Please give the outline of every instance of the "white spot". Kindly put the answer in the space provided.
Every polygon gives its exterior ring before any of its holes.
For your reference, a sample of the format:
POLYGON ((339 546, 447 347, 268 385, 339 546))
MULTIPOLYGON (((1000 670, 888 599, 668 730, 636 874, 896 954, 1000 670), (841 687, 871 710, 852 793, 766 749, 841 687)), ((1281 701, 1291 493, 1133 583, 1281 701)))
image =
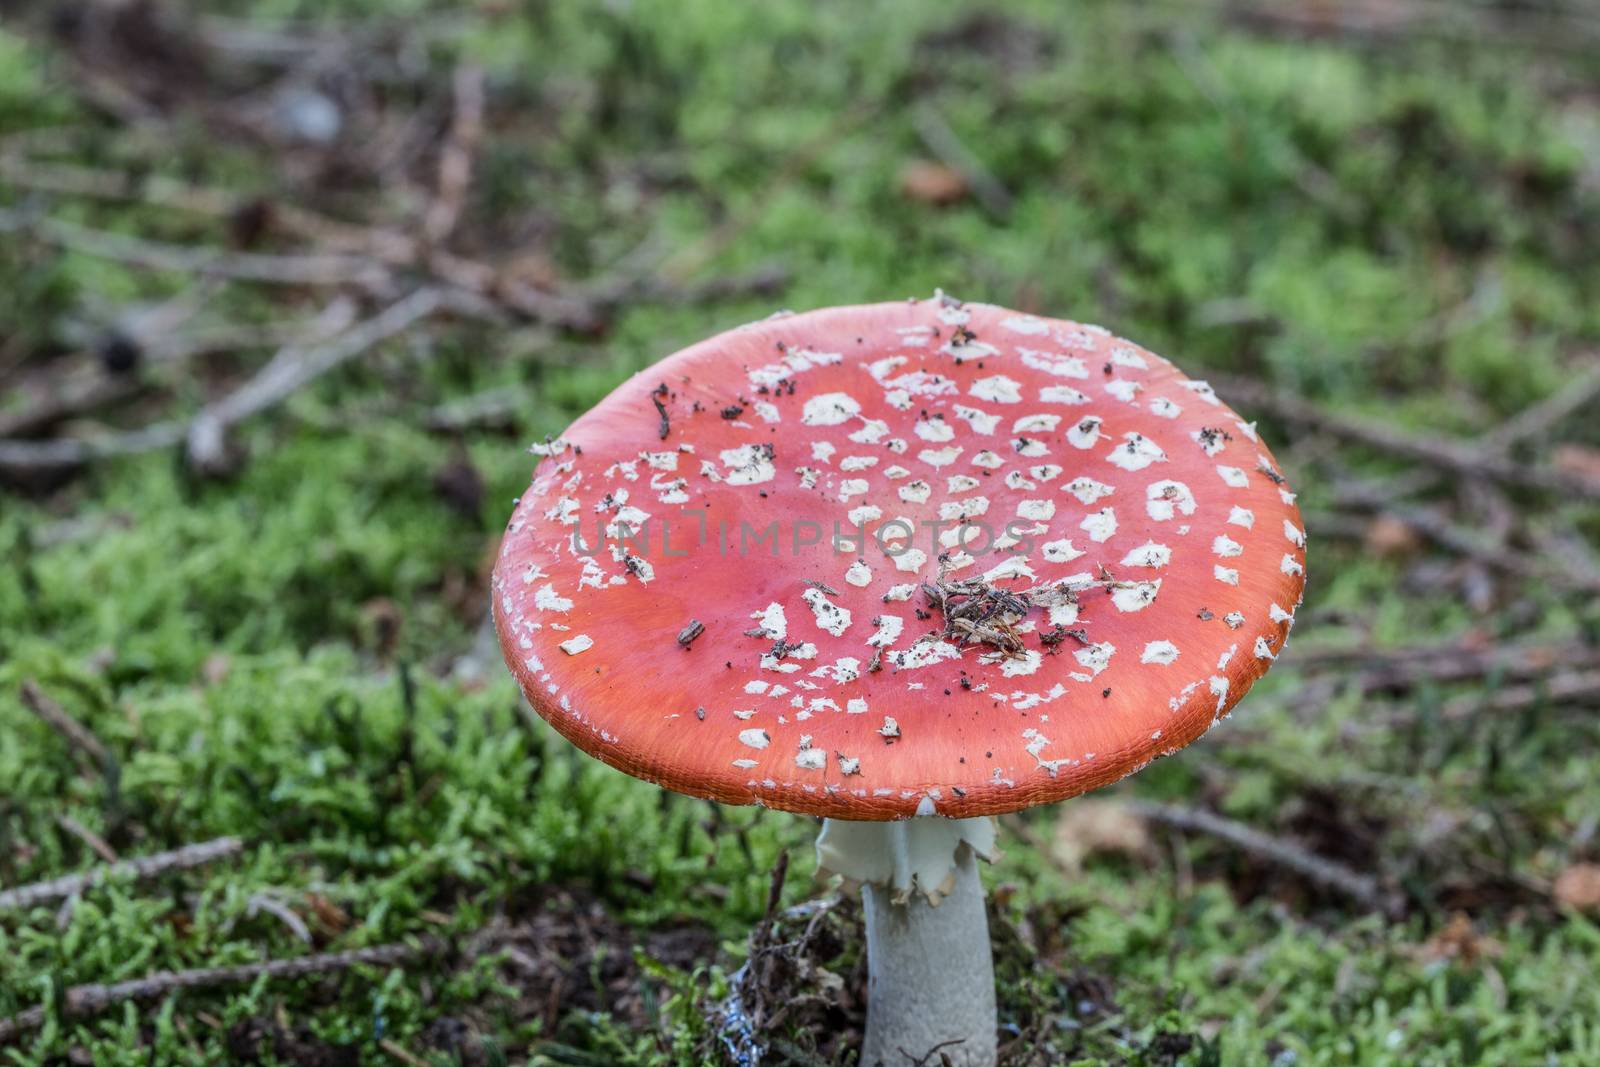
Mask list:
POLYGON ((1108 666, 1111 657, 1116 651, 1115 646, 1104 642, 1082 647, 1073 654, 1078 663, 1090 671, 1090 679, 1099 674, 1108 666))
POLYGON ((931 496, 931 487, 926 481, 919 479, 899 487, 897 491, 899 498, 903 501, 910 503, 925 503, 931 496))
POLYGON ((1229 512, 1228 523, 1248 529, 1253 528, 1254 516, 1251 510, 1233 505, 1229 512))
POLYGON ((770 446, 747 444, 736 448, 720 451, 720 458, 725 467, 731 468, 725 476, 726 482, 731 485, 745 485, 762 483, 772 480, 776 473, 770 446))
POLYGON ((1182 408, 1166 397, 1159 397, 1149 402, 1148 406, 1151 412, 1160 418, 1175 419, 1181 414, 1182 408))
POLYGON ((1285 537, 1292 543, 1298 547, 1304 547, 1305 543, 1305 533, 1287 519, 1283 519, 1283 526, 1285 537))
POLYGON ((921 570, 927 561, 927 553, 921 549, 911 548, 903 551, 893 557, 893 561, 897 570, 909 573, 915 573, 921 570))
POLYGON ((852 614, 849 610, 832 603, 822 591, 813 587, 808 587, 801 596, 811 606, 818 627, 836 637, 842 635, 852 622, 852 614))
POLYGON ((906 651, 890 652, 887 657, 894 666, 904 670, 915 669, 928 666, 944 660, 960 658, 961 649, 952 643, 938 640, 924 639, 916 642, 906 651))
POLYGON ((1280 570, 1283 574, 1290 575, 1304 575, 1304 567, 1290 554, 1283 555, 1280 565, 1280 570))
POLYGON ((1041 547, 1041 553, 1046 562, 1057 563, 1065 563, 1081 557, 1084 553, 1075 548, 1070 539, 1060 539, 1044 543, 1041 547))
POLYGON ((974 381, 969 391, 970 395, 982 400, 998 403, 1016 403, 1021 402, 1020 383, 1004 375, 995 375, 974 381))
POLYGON ((1216 468, 1218 474, 1227 485, 1234 488, 1248 488, 1249 482, 1247 473, 1240 468, 1218 464, 1216 468))
POLYGON ((795 764, 803 769, 812 770, 823 770, 826 765, 826 754, 822 749, 808 748, 802 748, 796 755, 794 760, 795 764))
POLYGON ((1085 380, 1089 375, 1086 363, 1080 358, 1018 346, 1018 352, 1022 362, 1026 365, 1054 376, 1085 380))
POLYGON ((738 737, 739 741, 746 746, 755 749, 765 749, 770 743, 770 738, 766 730, 762 728, 749 728, 739 732, 738 737))
POLYGON ((918 454, 918 458, 923 462, 937 469, 952 463, 959 457, 963 450, 960 446, 951 446, 941 449, 923 449, 918 454))
POLYGON ((1098 543, 1104 543, 1117 531, 1117 521, 1114 509, 1108 507, 1089 515, 1079 524, 1079 528, 1085 531, 1091 541, 1098 543))
POLYGON ((996 469, 1004 465, 1004 459, 993 451, 983 450, 974 455, 971 462, 976 466, 992 469, 996 469))
POLYGON ((1137 396, 1144 388, 1141 384, 1121 378, 1115 378, 1105 383, 1104 390, 1119 401, 1130 404, 1135 404, 1137 396))
POLYGON ((567 655, 577 655, 593 647, 594 641, 587 635, 579 634, 568 640, 561 642, 559 646, 567 655))
POLYGON ((1072 387, 1063 385, 1041 387, 1039 399, 1043 402, 1075 406, 1079 406, 1090 403, 1090 396, 1072 387))
POLYGON ((1061 416, 1052 414, 1033 414, 1018 418, 1013 424, 1012 433, 1048 433, 1056 430, 1061 420, 1061 416))
POLYGON ((1271 646, 1266 636, 1258 636, 1255 641, 1253 651, 1256 658, 1269 660, 1276 659, 1275 655, 1271 650, 1271 646))
POLYGON ((988 413, 981 410, 956 403, 953 407, 953 413, 968 424, 976 433, 988 435, 993 433, 1000 420, 1000 416, 988 413))
POLYGON ((1021 657, 1001 655, 999 663, 1003 677, 1013 677, 1021 675, 1030 675, 1038 671, 1042 658, 1040 651, 1030 649, 1025 651, 1021 657))
POLYGON ((1225 558, 1232 558, 1242 555, 1243 549, 1242 545, 1223 534, 1219 534, 1213 541, 1212 550, 1215 555, 1225 558))
POLYGON ((751 613, 751 617, 759 620, 761 629, 765 638, 777 641, 785 640, 787 636, 787 625, 785 613, 783 606, 776 602, 772 602, 765 609, 751 613))
POLYGON ((839 462, 839 469, 844 472, 853 473, 869 469, 877 465, 879 458, 875 456, 846 456, 839 462))
POLYGON ((1121 565, 1145 567, 1154 569, 1166 566, 1170 561, 1172 552, 1169 546, 1150 541, 1128 552, 1121 560, 1121 565))
POLYGON ((860 759, 847 757, 842 754, 837 754, 837 760, 840 772, 845 776, 853 776, 860 774, 860 759))
POLYGON ((843 579, 849 584, 858 588, 865 587, 872 581, 872 571, 862 560, 856 560, 847 569, 843 579))
POLYGON ((1149 581, 1126 583, 1121 583, 1112 591, 1112 601, 1119 611, 1126 613, 1137 612, 1153 602, 1162 584, 1160 578, 1149 581))
POLYGON ((875 505, 865 504, 852 509, 846 514, 852 524, 859 527, 867 523, 875 521, 882 516, 881 508, 875 505))
POLYGON ((810 398, 805 402, 802 413, 802 423, 809 426, 830 426, 842 424, 860 413, 861 409, 859 402, 846 393, 836 392, 816 395, 810 398))
POLYGON ((1152 519, 1158 521, 1168 521, 1174 518, 1176 514, 1191 515, 1196 511, 1196 503, 1194 495, 1184 483, 1170 480, 1153 483, 1146 488, 1147 512, 1152 519))
POLYGON ((903 630, 903 619, 898 616, 884 614, 873 618, 877 629, 867 642, 870 647, 886 648, 892 645, 899 637, 903 630))
POLYGON ((953 521, 963 520, 983 515, 988 511, 991 502, 987 496, 979 495, 961 500, 942 502, 939 506, 939 514, 941 519, 953 521))
POLYGON ((1237 611, 1233 611, 1223 616, 1224 623, 1231 629, 1237 629, 1245 623, 1247 617, 1241 612, 1237 611))
POLYGON ((925 419, 919 419, 916 423, 914 429, 915 434, 924 440, 937 443, 953 440, 955 433, 954 429, 940 415, 925 419))
POLYGON ((1272 621, 1279 623, 1292 622, 1294 617, 1292 613, 1283 609, 1275 602, 1270 604, 1269 609, 1269 616, 1272 621))
POLYGON ((1108 461, 1122 469, 1130 471, 1141 470, 1153 463, 1166 461, 1165 454, 1153 441, 1136 432, 1124 433, 1123 443, 1114 448, 1106 457, 1108 461))
POLYGON ((839 485, 839 498, 840 502, 847 501, 852 497, 864 495, 869 491, 870 485, 866 479, 843 479, 839 485))
POLYGON ((1066 436, 1069 444, 1078 449, 1090 449, 1101 439, 1100 429, 1102 421, 1098 416, 1087 416, 1069 429, 1066 436))
POLYGON ((876 444, 886 436, 890 431, 888 424, 882 420, 874 419, 865 419, 862 426, 848 435, 849 440, 856 443, 869 444, 876 444))
POLYGON ((1115 491, 1113 487, 1087 476, 1078 476, 1065 485, 1066 490, 1083 504, 1092 505, 1102 498, 1111 494, 1115 491))
POLYGON ((1022 518, 1039 521, 1047 521, 1054 516, 1056 508, 1054 502, 1046 499, 1024 499, 1017 504, 1017 515, 1022 518))
POLYGON ((909 600, 914 594, 917 588, 915 583, 893 585, 884 595, 884 600, 890 602, 903 602, 909 600))
POLYGON ((1154 663, 1160 665, 1170 665, 1179 657, 1179 650, 1176 645, 1169 641, 1164 640, 1150 641, 1145 645, 1141 658, 1141 663, 1154 663))
POLYGON ((1238 570, 1230 568, 1218 564, 1213 567, 1214 578, 1223 583, 1235 586, 1239 585, 1239 574, 1238 570))
POLYGON ((956 494, 966 492, 976 488, 982 484, 980 480, 968 475, 949 475, 947 479, 947 493, 956 494))
POLYGON ((1002 320, 1001 325, 1005 328, 1019 334, 1028 335, 1042 335, 1049 332, 1049 324, 1043 320, 1030 316, 1013 316, 1002 320))
POLYGON ((540 610, 547 610, 561 612, 569 612, 573 605, 572 599, 559 596, 551 584, 545 584, 535 593, 535 607, 540 610))

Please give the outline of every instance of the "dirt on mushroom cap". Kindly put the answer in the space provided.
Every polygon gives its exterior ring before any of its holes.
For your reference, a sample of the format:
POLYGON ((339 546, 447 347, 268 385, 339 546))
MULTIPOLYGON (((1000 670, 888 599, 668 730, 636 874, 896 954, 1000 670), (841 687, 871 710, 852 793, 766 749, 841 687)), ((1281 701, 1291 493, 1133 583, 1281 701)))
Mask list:
POLYGON ((1226 714, 1282 649, 1305 583, 1305 537, 1293 495, 1253 427, 1165 360, 1100 328, 940 298, 776 317, 717 336, 660 362, 618 388, 552 444, 512 519, 495 574, 495 613, 507 659, 536 710, 579 746, 620 769, 689 794, 844 818, 890 819, 928 810, 961 817, 1015 810, 1098 788, 1191 741, 1226 714), (690 646, 676 639, 690 617, 705 624, 690 646), (890 745, 880 731, 889 716, 900 729, 890 745))

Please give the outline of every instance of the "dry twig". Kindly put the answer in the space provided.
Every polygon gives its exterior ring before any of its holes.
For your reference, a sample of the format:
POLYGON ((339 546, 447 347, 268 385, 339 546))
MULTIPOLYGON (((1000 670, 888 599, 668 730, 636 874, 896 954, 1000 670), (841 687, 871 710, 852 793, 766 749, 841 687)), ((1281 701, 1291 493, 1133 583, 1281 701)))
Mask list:
POLYGON ((1340 863, 1315 854, 1302 846, 1208 811, 1168 804, 1134 801, 1130 804, 1139 815, 1180 830, 1203 833, 1228 843, 1250 854, 1288 869, 1317 885, 1340 894, 1363 906, 1396 918, 1403 910, 1403 899, 1381 887, 1376 878, 1359 873, 1340 863))
POLYGON ((174 419, 134 430, 93 439, 68 438, 48 441, 0 441, 0 468, 46 469, 76 466, 103 458, 132 455, 187 442, 189 458, 201 469, 216 469, 222 462, 226 429, 279 403, 301 387, 446 306, 457 307, 442 290, 424 286, 324 344, 307 346, 287 345, 250 380, 233 393, 201 410, 192 420, 174 419))
POLYGON ((226 837, 190 845, 178 849, 96 868, 86 872, 64 876, 52 880, 0 891, 0 910, 25 910, 40 904, 76 896, 106 882, 120 879, 145 880, 168 872, 186 870, 205 865, 239 853, 243 848, 243 843, 239 838, 226 837))
POLYGON ((23 704, 40 719, 57 731, 75 748, 91 757, 97 766, 105 768, 111 761, 110 753, 93 733, 74 718, 59 704, 44 693, 34 680, 25 680, 20 687, 20 696, 23 704))
POLYGON ((1600 483, 1578 475, 1509 459, 1497 452, 1479 448, 1467 442, 1409 432, 1365 418, 1333 413, 1307 400, 1260 383, 1237 379, 1219 380, 1213 376, 1213 384, 1238 410, 1265 410, 1278 417, 1370 447, 1393 456, 1422 462, 1456 474, 1488 478, 1512 488, 1538 488, 1600 500, 1600 483))
MULTIPOLYGON (((67 1018, 91 1015, 130 1001, 146 1001, 177 991, 246 984, 262 979, 294 978, 346 970, 361 965, 392 967, 441 953, 447 945, 443 939, 429 936, 414 942, 228 967, 157 973, 140 979, 112 984, 80 985, 67 990, 60 1002, 60 1013, 67 1018)), ((0 1044, 14 1039, 23 1033, 42 1026, 50 1013, 42 1005, 0 1022, 0 1044)))

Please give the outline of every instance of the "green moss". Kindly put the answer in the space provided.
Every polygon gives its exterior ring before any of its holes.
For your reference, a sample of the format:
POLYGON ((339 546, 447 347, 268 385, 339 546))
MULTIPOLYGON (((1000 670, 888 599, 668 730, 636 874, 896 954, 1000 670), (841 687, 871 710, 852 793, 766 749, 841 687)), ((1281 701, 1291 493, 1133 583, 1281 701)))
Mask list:
MULTIPOLYGON (((704 1007, 724 996, 780 850, 793 859, 784 901, 811 896, 810 820, 671 797, 586 759, 525 714, 482 629, 482 563, 532 464, 525 444, 561 428, 631 372, 708 333, 772 311, 947 291, 1107 323, 1194 368, 1257 376, 1351 413, 1469 437, 1560 386, 1600 333, 1600 216, 1577 102, 1552 100, 1522 53, 1417 40, 1371 49, 1269 38, 1176 7, 934 4, 785 3, 740 7, 717 3, 541 4, 452 12, 426 55, 441 80, 460 56, 481 61, 514 111, 483 148, 465 227, 480 237, 514 221, 562 278, 601 273, 647 241, 709 276, 780 262, 793 276, 776 300, 630 301, 599 339, 453 322, 372 353, 242 431, 246 461, 233 479, 200 483, 165 453, 105 464, 50 496, 0 495, 0 885, 51 877, 95 862, 66 816, 133 856, 227 833, 245 838, 242 857, 201 871, 93 890, 67 910, 0 916, 0 1016, 50 1001, 68 985, 307 952, 293 930, 258 905, 265 893, 307 916, 317 947, 350 948, 436 933, 463 936, 501 915, 527 916, 562 891, 598 900, 641 945, 663 923, 704 926, 723 951, 686 967, 639 957, 647 995, 639 1013, 572 1010, 547 1025, 490 959, 196 993, 45 1029, 0 1053, 0 1063, 53 1062, 75 1049, 104 1063, 215 1063, 246 1028, 282 1015, 296 1039, 349 1047, 379 1063, 383 1038, 444 1064, 429 1027, 460 1019, 494 1062, 693 1065, 712 1044, 704 1007), (926 154, 913 116, 932 105, 1013 196, 1005 220, 968 201, 936 210, 899 191, 900 167, 926 154), (439 436, 417 428, 426 409, 491 388, 520 397, 513 427, 439 436), (24 708, 17 694, 30 678, 102 739, 113 759, 96 767, 24 708), (436 472, 465 457, 482 477, 483 500, 452 504, 433 487, 436 472)), ((1048 854, 1059 811, 1036 812, 1007 836, 1002 914, 1045 941, 1001 961, 1008 1012, 1048 1014, 1059 1060, 1089 1064, 1584 1064, 1600 1062, 1600 933, 1591 920, 1512 893, 1558 874, 1595 810, 1594 724, 1553 707, 1440 722, 1447 689, 1394 701, 1335 690, 1310 710, 1291 654, 1221 731, 1121 788, 1126 794, 1202 801, 1254 824, 1350 845, 1356 863, 1406 875, 1414 911, 1389 925, 1214 842, 1157 835, 1150 854, 1094 856, 1070 878, 1048 854), (1445 959, 1424 947, 1458 907, 1486 939, 1477 959, 1445 959), (1085 975, 1109 992, 1089 1004, 1085 975)), ((1572 635, 1586 612, 1542 581, 1526 580, 1524 617, 1491 620, 1403 564, 1332 537, 1315 543, 1304 639, 1383 645, 1458 636, 1572 635)), ((80 106, 48 49, 0 31, 0 132, 76 123, 84 137, 64 158, 279 196, 291 184, 258 149, 180 119, 171 151, 154 154, 80 106)), ((125 305, 169 298, 188 282, 7 237, 0 247, 0 354, 63 350, 125 305)), ((157 241, 217 242, 220 223, 147 206, 48 198, 60 218, 157 241)), ((212 297, 217 318, 262 324, 315 311, 308 296, 229 284, 212 297)), ((240 0, 221 7, 263 19, 375 17, 379 4, 240 0)), ((1338 459, 1357 474, 1393 471, 1393 459, 1350 448, 1338 459)), ((185 407, 210 395, 204 377, 165 382, 185 407)), ((1593 77, 1592 62, 1572 56, 1569 77, 1593 77)), ((358 215, 363 189, 333 205, 358 215)))

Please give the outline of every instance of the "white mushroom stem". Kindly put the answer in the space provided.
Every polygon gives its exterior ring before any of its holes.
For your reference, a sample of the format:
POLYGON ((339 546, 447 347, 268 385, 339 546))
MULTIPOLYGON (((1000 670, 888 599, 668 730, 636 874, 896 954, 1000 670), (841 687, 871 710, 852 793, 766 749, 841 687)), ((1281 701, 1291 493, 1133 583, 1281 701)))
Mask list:
POLYGON ((992 958, 982 885, 975 860, 995 858, 993 819, 956 820, 924 817, 898 822, 862 822, 826 820, 817 843, 819 866, 861 885, 865 915, 869 972, 867 1026, 860 1061, 862 1067, 918 1062, 938 1063, 940 1053, 958 1067, 993 1067, 996 1055, 996 1013, 992 958))

